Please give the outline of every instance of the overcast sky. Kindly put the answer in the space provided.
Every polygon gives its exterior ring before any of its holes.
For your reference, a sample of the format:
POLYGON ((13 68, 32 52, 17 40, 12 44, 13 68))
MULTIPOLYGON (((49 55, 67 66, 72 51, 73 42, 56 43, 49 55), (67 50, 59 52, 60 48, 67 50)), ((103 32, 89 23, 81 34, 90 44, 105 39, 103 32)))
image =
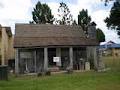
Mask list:
MULTIPOLYGON (((104 22, 104 20, 109 14, 110 9, 113 3, 114 2, 109 3, 109 5, 108 6, 104 6, 104 3, 99 0, 39 0, 40 1, 43 3, 47 3, 50 7, 52 10, 53 15, 56 17, 57 15, 57 10, 59 6, 59 3, 63 1, 64 2, 67 4, 70 10, 72 15, 73 15, 73 18, 77 20, 77 16, 80 10, 81 11, 83 9, 88 9, 88 12, 91 17, 92 17, 92 21, 95 21, 97 23, 97 27, 101 28, 105 34, 106 36, 106 41, 110 41, 111 40, 117 43, 120 43, 120 39, 118 39, 118 37, 115 31, 109 30, 107 28, 104 22)), ((33 9, 33 8, 37 2, 38 0, 4 0, 0 0, 0 24, 3 26, 10 26, 12 28, 12 32, 14 33, 15 25, 15 23, 28 23, 32 20, 32 16, 31 13, 33 9)))

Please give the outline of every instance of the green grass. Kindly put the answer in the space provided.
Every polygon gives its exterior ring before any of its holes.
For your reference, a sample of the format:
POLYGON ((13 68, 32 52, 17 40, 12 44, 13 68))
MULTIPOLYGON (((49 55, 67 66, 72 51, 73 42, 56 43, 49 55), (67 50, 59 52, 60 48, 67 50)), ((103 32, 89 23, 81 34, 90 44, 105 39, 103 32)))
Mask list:
POLYGON ((118 57, 114 57, 110 56, 108 57, 104 57, 102 58, 105 64, 105 66, 111 68, 112 71, 120 71, 120 56, 118 57))
MULTIPOLYGON (((70 74, 62 74, 47 76, 38 77, 34 76, 23 76, 15 78, 16 77, 12 76, 9 78, 9 81, 0 81, 0 90, 120 90, 120 73, 119 69, 120 67, 120 63, 119 66, 117 60, 115 65, 115 62, 113 65, 112 60, 114 60, 109 57, 104 57, 103 59, 105 62, 107 67, 114 68, 109 71, 100 73, 92 71, 90 72, 82 72, 70 74), (118 65, 117 67, 115 66, 118 65)), ((118 61, 120 60, 118 59, 117 59, 118 61)))

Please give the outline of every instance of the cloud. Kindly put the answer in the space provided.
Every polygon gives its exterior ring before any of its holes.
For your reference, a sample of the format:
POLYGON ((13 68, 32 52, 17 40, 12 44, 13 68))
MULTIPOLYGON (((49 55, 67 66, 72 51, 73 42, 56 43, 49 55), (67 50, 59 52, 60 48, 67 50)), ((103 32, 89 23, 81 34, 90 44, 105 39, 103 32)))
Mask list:
POLYGON ((97 24, 97 28, 103 29, 101 30, 105 33, 106 37, 106 41, 109 41, 112 40, 110 41, 114 40, 115 42, 119 42, 120 44, 120 41, 117 35, 117 32, 113 30, 108 30, 108 27, 107 29, 105 22, 104 24, 104 20, 108 15, 109 17, 109 10, 100 10, 96 11, 91 14, 92 18, 92 20, 96 22, 97 24))
POLYGON ((4 6, 1 2, 0 4, 0 8, 3 8, 4 6))
POLYGON ((29 12, 29 11, 32 6, 31 0, 11 0, 13 1, 9 0, 4 0, 0 1, 0 3, 1 3, 5 6, 1 9, 0 10, 0 24, 7 26, 10 26, 16 24, 14 23, 22 22, 26 22, 28 19, 28 22, 31 18, 29 12))
MULTIPOLYGON (((102 3, 101 0, 75 0, 76 2, 77 3, 72 3, 71 4, 72 0, 65 0, 65 1, 67 4, 74 18, 77 19, 77 15, 79 14, 79 10, 80 11, 83 9, 88 9, 89 13, 89 14, 93 14, 92 13, 94 10, 93 6, 94 7, 95 7, 99 8, 97 6, 102 3), (67 1, 68 1, 68 2, 67 3, 67 1)), ((47 3, 49 4, 47 5, 51 6, 49 7, 53 9, 52 10, 53 14, 55 14, 55 17, 57 13, 56 13, 59 6, 59 3, 55 2, 52 2, 53 1, 51 0, 48 1, 52 1, 47 3)))
POLYGON ((105 22, 104 24, 104 19, 109 15, 110 9, 112 5, 112 3, 110 3, 110 6, 106 7, 104 5, 104 3, 98 0, 79 0, 78 4, 75 5, 73 4, 68 3, 69 9, 70 7, 71 12, 74 17, 74 19, 78 20, 77 19, 77 16, 82 9, 88 9, 88 14, 92 17, 92 21, 95 21, 97 24, 97 28, 98 28, 102 29, 106 36, 106 41, 113 40, 116 42, 119 42, 120 43, 119 39, 115 31, 109 30, 108 29, 106 26, 105 22), (97 6, 101 6, 102 7, 99 7, 97 6), (105 8, 100 8, 103 7, 105 8))

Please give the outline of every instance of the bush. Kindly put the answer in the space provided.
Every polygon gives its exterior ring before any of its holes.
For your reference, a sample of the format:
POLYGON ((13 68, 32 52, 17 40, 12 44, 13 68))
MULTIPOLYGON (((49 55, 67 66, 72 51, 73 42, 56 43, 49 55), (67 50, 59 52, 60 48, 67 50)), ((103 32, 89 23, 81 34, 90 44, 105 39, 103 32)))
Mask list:
POLYGON ((37 77, 39 77, 43 75, 43 72, 39 72, 38 74, 37 72, 37 77))
POLYGON ((46 70, 45 75, 50 76, 51 75, 51 71, 47 71, 46 70))

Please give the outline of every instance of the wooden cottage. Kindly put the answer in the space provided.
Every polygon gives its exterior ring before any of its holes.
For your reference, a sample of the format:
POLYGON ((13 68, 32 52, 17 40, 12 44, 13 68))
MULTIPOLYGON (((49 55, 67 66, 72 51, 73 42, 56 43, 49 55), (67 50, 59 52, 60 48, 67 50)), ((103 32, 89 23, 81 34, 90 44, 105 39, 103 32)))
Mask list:
POLYGON ((16 50, 15 67, 15 71, 18 75, 19 72, 20 74, 27 73, 37 73, 43 71, 51 70, 52 71, 57 71, 69 69, 78 70, 88 70, 93 68, 96 69, 97 67, 97 53, 96 48, 98 45, 98 43, 96 39, 95 25, 91 25, 89 29, 88 34, 89 38, 88 36, 87 38, 84 32, 80 26, 59 25, 41 24, 16 24, 15 27, 15 34, 14 47, 16 50))

